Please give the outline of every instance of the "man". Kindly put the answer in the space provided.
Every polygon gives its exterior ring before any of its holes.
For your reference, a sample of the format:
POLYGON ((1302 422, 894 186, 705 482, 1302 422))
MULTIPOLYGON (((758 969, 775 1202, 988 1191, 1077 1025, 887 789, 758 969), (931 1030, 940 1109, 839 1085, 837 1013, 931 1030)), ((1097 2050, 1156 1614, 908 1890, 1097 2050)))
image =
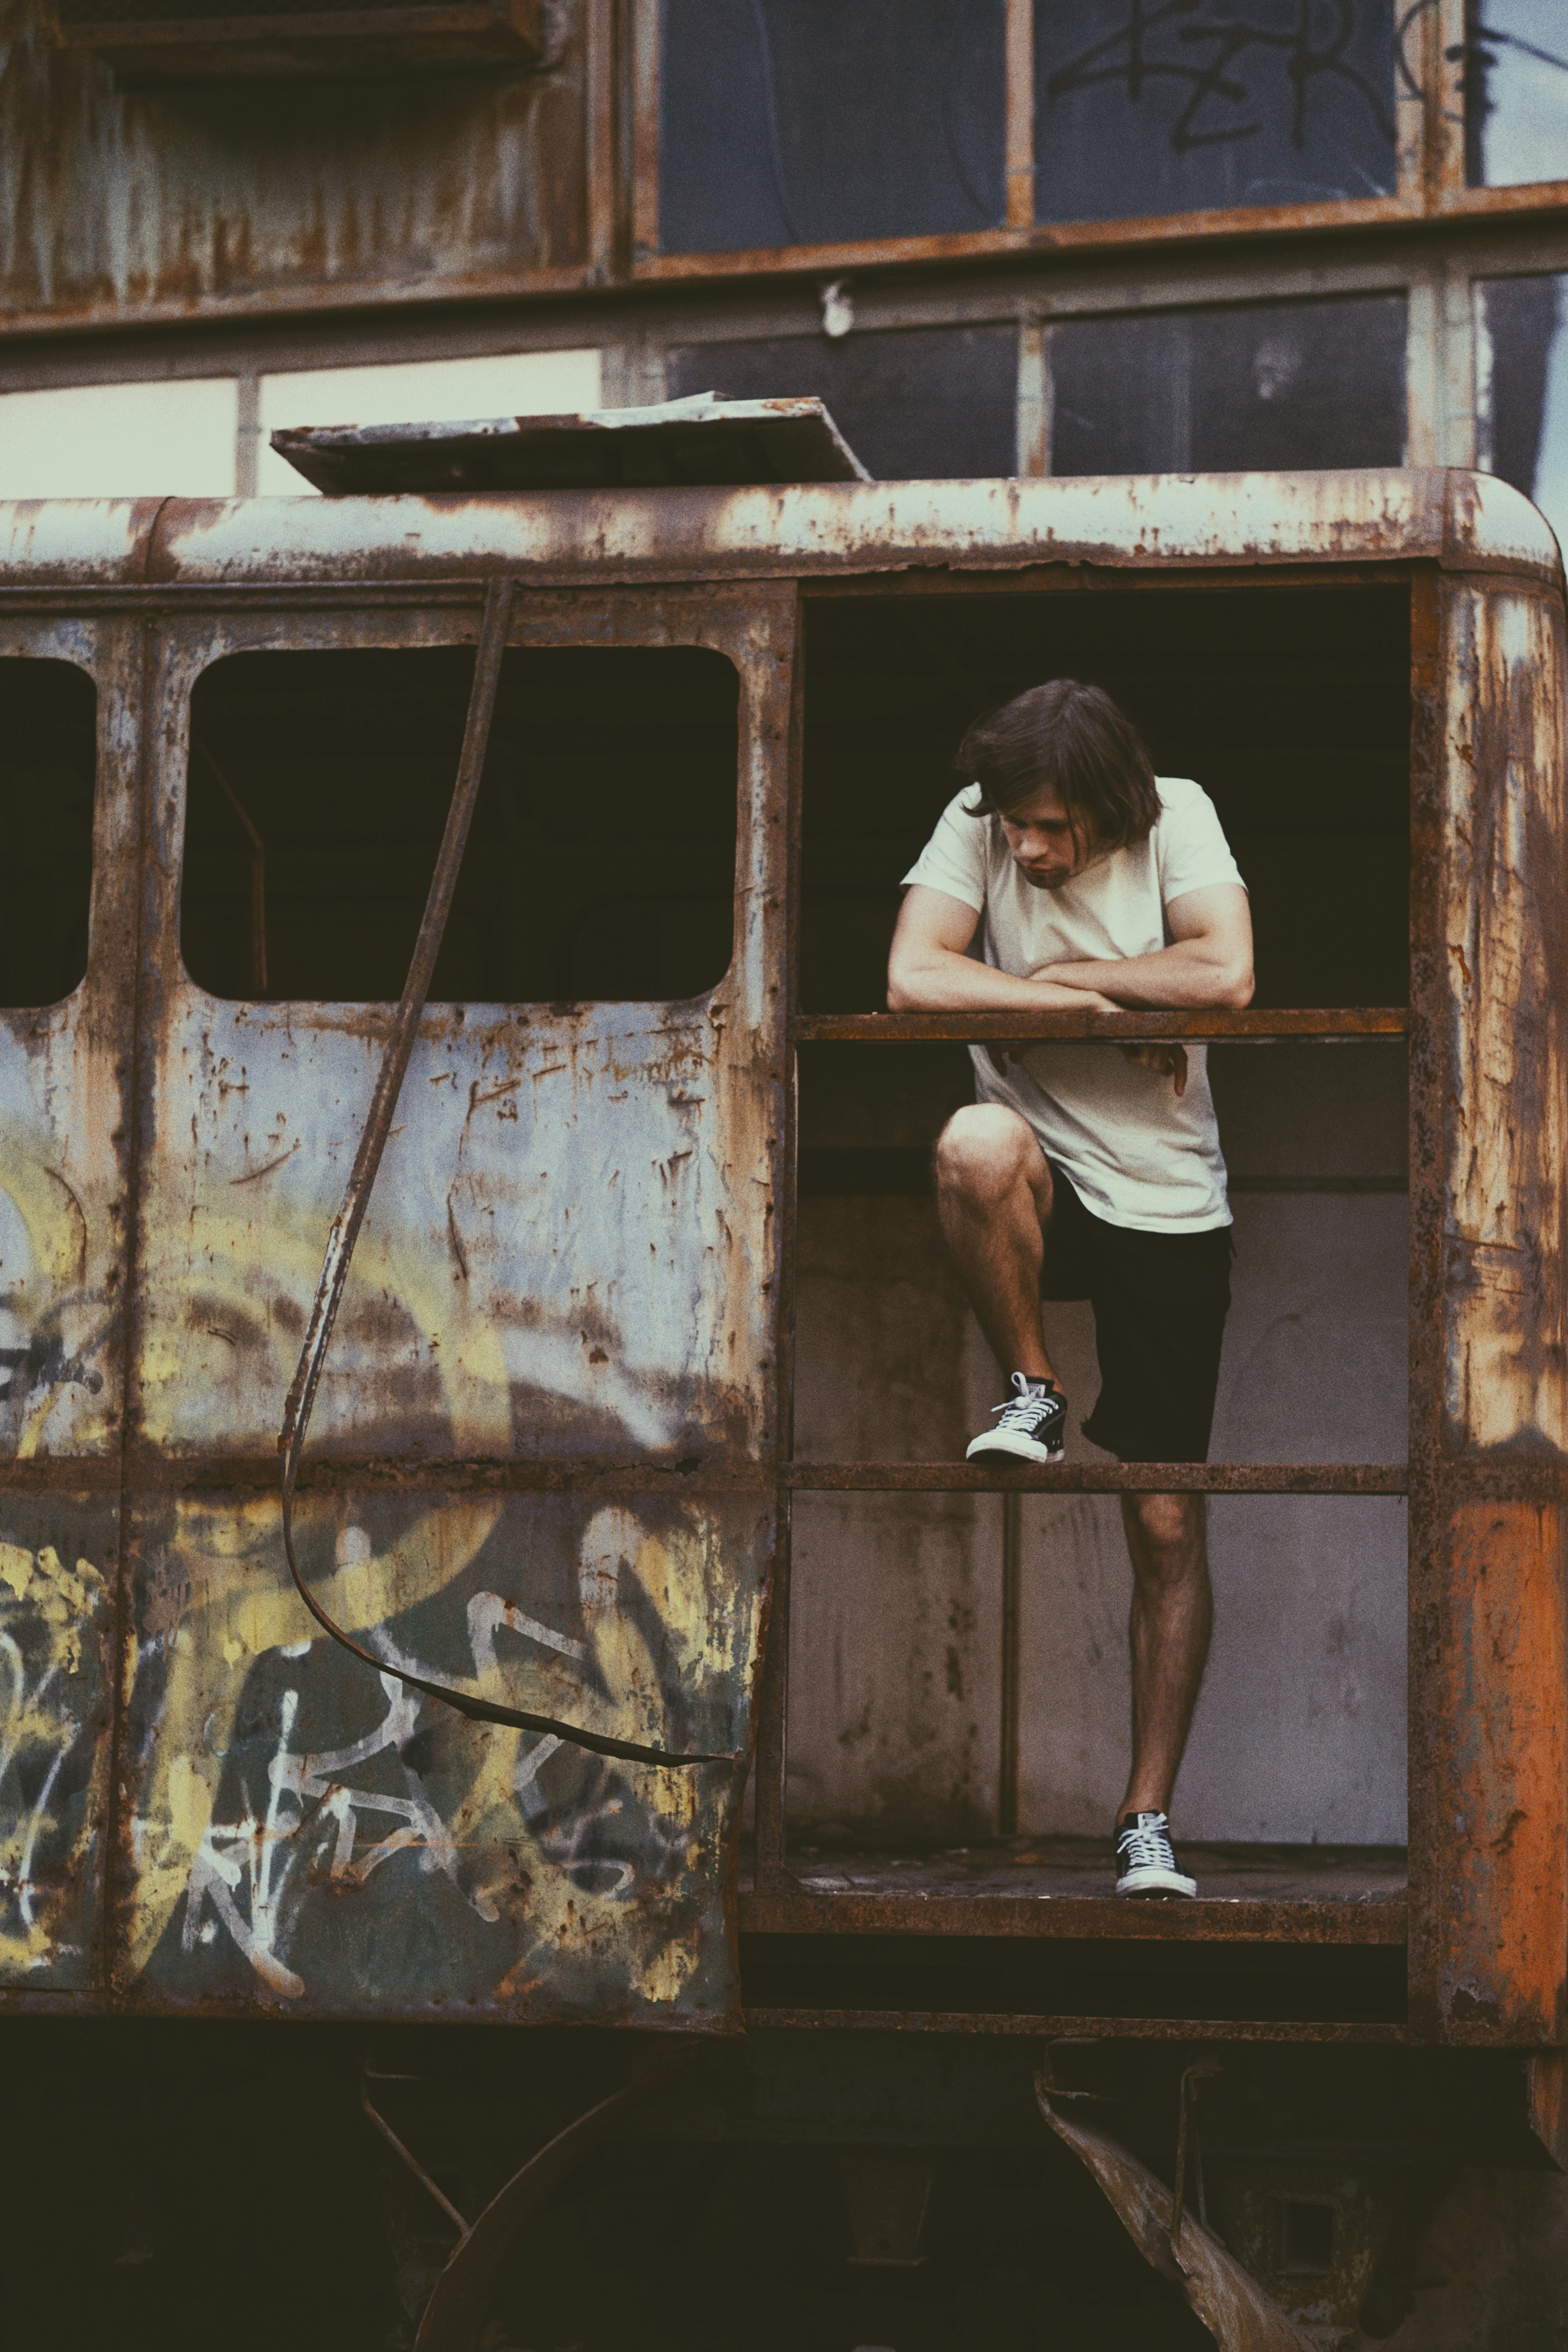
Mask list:
MULTIPOLYGON (((940 1220, 961 1279, 1013 1392, 968 1450, 970 1459, 1062 1460, 1068 1410, 1045 1346, 1041 1298, 1092 1301, 1102 1389, 1084 1433, 1125 1462, 1206 1459, 1229 1287, 1231 1216, 1204 1047, 1073 1040, 1009 1049, 972 1047, 978 1100, 952 1118, 935 1147, 940 1220)), ((1248 898, 1211 803, 1194 782, 1155 777, 1135 730, 1101 688, 1060 679, 1031 689, 972 727, 954 763, 965 782, 910 873, 889 961, 889 1008, 991 1013, 1247 1006, 1253 989, 1248 898), (983 962, 970 953, 983 918, 983 962)), ((1124 1493, 1121 1504, 1134 1579, 1131 1609, 1132 1764, 1114 1832, 1118 1894, 1195 1894, 1171 1845, 1168 1810, 1206 1658, 1212 1618, 1202 1495, 1124 1493)))

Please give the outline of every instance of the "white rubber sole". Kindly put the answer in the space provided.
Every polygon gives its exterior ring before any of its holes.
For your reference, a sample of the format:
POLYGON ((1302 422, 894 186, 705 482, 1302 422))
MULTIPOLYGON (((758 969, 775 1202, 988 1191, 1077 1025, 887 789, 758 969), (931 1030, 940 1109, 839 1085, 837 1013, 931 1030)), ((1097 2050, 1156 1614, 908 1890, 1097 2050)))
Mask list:
POLYGON ((973 1440, 966 1449, 965 1460, 977 1460, 994 1456, 1025 1460, 1040 1465, 1059 1465, 1065 1458, 1065 1447, 1051 1449, 1034 1440, 1009 1433, 984 1433, 973 1440))
POLYGON ((1196 1879, 1156 1866, 1146 1866, 1130 1872, 1117 1881, 1115 1891, 1118 1895, 1173 1895, 1184 1897, 1194 1897, 1197 1891, 1196 1879))

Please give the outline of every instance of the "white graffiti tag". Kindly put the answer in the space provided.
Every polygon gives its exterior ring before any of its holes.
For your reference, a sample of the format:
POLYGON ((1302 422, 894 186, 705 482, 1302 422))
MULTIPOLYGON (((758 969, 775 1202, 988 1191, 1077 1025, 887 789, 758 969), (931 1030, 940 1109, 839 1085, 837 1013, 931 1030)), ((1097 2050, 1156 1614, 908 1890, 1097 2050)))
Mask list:
POLYGON ((264 1818, 258 1819, 243 1782, 244 1814, 229 1823, 210 1822, 190 1873, 182 1938, 184 1951, 213 1939, 220 1924, 265 1982, 288 1999, 302 1997, 305 1984, 282 1958, 304 1894, 310 1864, 331 1838, 330 1878, 338 1884, 363 1885, 381 1864, 400 1851, 417 1851, 422 1870, 445 1872, 481 1919, 494 1923, 500 1914, 489 1895, 462 1887, 454 1842, 411 1767, 404 1765, 406 1795, 353 1785, 347 1776, 387 1749, 401 1750, 413 1738, 422 1701, 388 1674, 379 1677, 388 1705, 382 1721, 360 1740, 341 1749, 317 1754, 293 1751, 290 1743, 300 1704, 297 1689, 281 1695, 279 1745, 268 1767, 268 1794, 264 1818), (355 1859, 361 1813, 389 1815, 396 1824, 355 1859), (204 1917, 209 1902, 216 1919, 204 1917))

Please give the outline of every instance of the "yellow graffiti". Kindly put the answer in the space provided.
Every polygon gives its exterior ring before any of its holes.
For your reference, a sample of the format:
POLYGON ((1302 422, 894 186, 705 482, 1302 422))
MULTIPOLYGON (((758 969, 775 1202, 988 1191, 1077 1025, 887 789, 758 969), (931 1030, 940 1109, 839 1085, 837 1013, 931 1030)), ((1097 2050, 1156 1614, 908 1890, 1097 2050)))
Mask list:
POLYGON ((76 1192, 49 1164, 46 1140, 27 1138, 14 1130, 0 1136, 0 1186, 16 1209, 27 1234, 34 1268, 40 1282, 58 1291, 82 1286, 87 1275, 88 1235, 85 1217, 76 1192))
MULTIPOLYGON (((63 1765, 81 1731, 77 1717, 56 1702, 59 1676, 80 1674, 84 1632, 106 1594, 105 1580, 93 1564, 82 1558, 68 1570, 51 1546, 34 1551, 10 1542, 0 1544, 0 1579, 12 1597, 0 1619, 0 1786, 25 1757, 35 1765, 35 1797, 19 1800, 0 1826, 0 1976, 35 1976, 50 1957, 54 1945, 47 1919, 37 1915, 47 1898, 33 1876, 35 1855, 60 1828, 54 1796, 63 1765)), ((57 1886, 73 1882, 83 1867, 95 1827, 88 1806, 68 1855, 51 1854, 51 1883, 57 1886)))
MULTIPOLYGON (((230 1444, 262 1421, 268 1441, 275 1433, 297 1358, 302 1326, 294 1302, 312 1296, 320 1272, 328 1211, 283 1213, 266 1226, 263 1247, 253 1222, 206 1213, 200 1218, 200 1253, 189 1254, 155 1225, 146 1276, 155 1297, 140 1368, 144 1435, 153 1444, 230 1444)), ((334 1400, 343 1399, 347 1414, 369 1423, 383 1417, 388 1372, 414 1369, 435 1381, 456 1453, 507 1454, 511 1447, 510 1387, 497 1321, 422 1240, 417 1247, 370 1230, 359 1239, 315 1416, 319 1428, 330 1424, 334 1400), (406 1336, 389 1339, 383 1317, 391 1308, 406 1336)))
MULTIPOLYGON (((168 1677, 135 1833, 137 1873, 126 1966, 139 1973, 166 1934, 208 1838, 235 1840, 239 1825, 214 1826, 214 1807, 247 1672, 261 1653, 310 1643, 316 1630, 293 1591, 281 1559, 276 1505, 269 1496, 226 1511, 184 1501, 165 1563, 183 1601, 163 1638, 168 1677)), ((668 1540, 649 1533, 627 1508, 597 1511, 580 1539, 581 1639, 556 1634, 554 1650, 529 1638, 546 1632, 500 1594, 477 1594, 468 1606, 475 1669, 467 1686, 634 1737, 668 1737, 665 1686, 672 1659, 651 1654, 637 1612, 622 1607, 621 1577, 629 1570, 647 1593, 660 1640, 676 1645, 676 1676, 689 1688, 731 1678, 752 1628, 710 1608, 717 1530, 697 1515, 668 1540)), ((519 1998, 541 1956, 613 1934, 627 1955, 643 1999, 674 2003, 698 1962, 659 1918, 617 1905, 619 1883, 584 1889, 568 1874, 578 1839, 623 1807, 608 1776, 579 1822, 552 1832, 562 1851, 540 1853, 521 1885, 507 1858, 538 1841, 520 1799, 556 1744, 495 1728, 456 1728, 445 1747, 446 1769, 462 1753, 472 1777, 441 1827, 470 1905, 483 1920, 511 1919, 513 1933, 496 1958, 500 1998, 519 1998), (506 1969, 520 1936, 534 1958, 506 1969)), ((301 1500, 300 1532, 307 1541, 332 1528, 338 1565, 312 1588, 344 1626, 367 1634, 452 1584, 470 1564, 500 1519, 500 1502, 452 1499, 423 1518, 388 1551, 374 1553, 340 1503, 311 1497, 301 1500)), ((702 1861, 701 1789, 697 1776, 671 1768, 637 1780, 651 1836, 684 1872, 702 1861)), ((283 1952, 255 1950, 251 1962, 270 1990, 308 1990, 282 1967, 283 1952)), ((363 1880, 382 1854, 419 1841, 405 1829, 344 1869, 363 1880)), ((266 1834, 285 1844, 296 1824, 266 1834)), ((515 1582, 527 1591, 525 1561, 515 1582)))
MULTIPOLYGON (((217 1819, 225 1761, 255 1662, 276 1652, 325 1654, 282 1559, 275 1497, 216 1505, 180 1498, 164 1553, 148 1557, 136 1635, 117 1664, 127 1704, 142 1672, 157 1664, 145 1756, 128 1822, 134 1885, 116 1970, 123 1985, 144 1971, 181 1911, 187 1950, 201 1887, 216 1888, 202 1930, 237 1940, 264 1986, 289 1998, 307 1990, 285 1964, 289 1928, 276 1905, 303 1810, 238 1820, 217 1819), (279 1856, 265 1934, 236 1860, 241 1838, 279 1856)), ((353 1787, 315 1783, 312 1819, 340 1822, 332 1873, 363 1881, 390 1853, 421 1846, 428 1867, 439 1833, 447 1868, 479 1920, 499 1930, 495 1970, 503 1995, 521 1999, 554 1952, 614 1942, 646 2000, 675 2003, 699 1962, 698 1942, 673 1938, 658 1908, 619 1900, 633 1866, 611 1862, 594 1881, 592 1839, 627 1801, 611 1773, 590 1777, 578 1815, 554 1810, 538 1788, 555 1745, 510 1731, 452 1726, 441 1752, 468 1780, 446 1821, 406 1818, 390 1832, 357 1831, 353 1787)), ((714 1607, 735 1585, 700 1506, 668 1535, 653 1535, 627 1507, 595 1511, 580 1540, 580 1608, 570 1637, 523 1614, 535 1580, 527 1557, 495 1571, 500 1591, 470 1601, 471 1686, 586 1727, 658 1742, 668 1737, 668 1681, 694 1693, 732 1686, 754 1640, 751 1604, 714 1607), (624 1575, 648 1594, 647 1613, 622 1607, 624 1575)), ((150 1196, 145 1286, 152 1303, 140 1375, 143 1437, 155 1447, 244 1444, 286 1392, 300 1339, 299 1303, 315 1288, 327 1216, 307 1202, 238 1195, 248 1213, 168 1218, 150 1196)), ((504 1456, 512 1452, 511 1391, 499 1324, 479 1286, 458 1280, 436 1249, 373 1229, 362 1236, 323 1390, 321 1420, 330 1434, 382 1419, 389 1378, 406 1377, 458 1454, 504 1456)), ((331 1548, 334 1567, 311 1588, 331 1617, 392 1654, 397 1622, 465 1578, 507 1507, 499 1497, 441 1497, 379 1552, 341 1500, 304 1496, 296 1514, 302 1542, 331 1548)), ((16 1137, 0 1140, 0 1183, 26 1229, 32 1265, 25 1307, 36 1325, 86 1300, 89 1231, 76 1192, 16 1137)), ((82 1670, 84 1633, 105 1592, 90 1562, 0 1542, 0 1601, 47 1646, 43 1680, 56 1689, 82 1670)), ((0 1833, 0 1969, 37 1976, 52 1950, 47 1923, 34 1916, 30 1860, 40 1839, 58 1832, 47 1777, 39 1801, 0 1833)), ((672 1769, 637 1775, 637 1800, 655 1856, 678 1874, 700 1867, 711 1792, 698 1775, 672 1769)), ((56 1773, 83 1727, 54 1708, 35 1668, 27 1684, 16 1643, 4 1764, 25 1744, 53 1750, 56 1773)), ((16 1453, 37 1452, 63 1391, 58 1381, 29 1402, 16 1453)), ((269 1769, 303 1772, 289 1717, 269 1769)), ((96 1823, 89 1804, 70 1860, 81 1867, 96 1823)))

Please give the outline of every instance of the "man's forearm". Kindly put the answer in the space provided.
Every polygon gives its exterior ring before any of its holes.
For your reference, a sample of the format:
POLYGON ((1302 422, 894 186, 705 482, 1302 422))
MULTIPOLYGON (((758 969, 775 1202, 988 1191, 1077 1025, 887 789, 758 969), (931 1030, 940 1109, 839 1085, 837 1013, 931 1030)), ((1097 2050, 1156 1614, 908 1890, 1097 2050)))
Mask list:
MULTIPOLYGON (((1055 971, 1033 979, 1009 974, 964 954, 942 952, 896 961, 889 972, 888 1003, 889 1011, 1013 1012, 1024 1013, 1059 1010, 1081 1012, 1106 1008, 1095 980, 1061 982, 1055 971)), ((1116 968, 1084 967, 1085 971, 1116 968)))
POLYGON ((1087 961, 1052 965, 1041 975, 1068 987, 1094 991, 1131 1009, 1242 1009, 1251 1001, 1252 971, 1234 957, 1196 941, 1180 941, 1153 953, 1126 960, 1087 961))

